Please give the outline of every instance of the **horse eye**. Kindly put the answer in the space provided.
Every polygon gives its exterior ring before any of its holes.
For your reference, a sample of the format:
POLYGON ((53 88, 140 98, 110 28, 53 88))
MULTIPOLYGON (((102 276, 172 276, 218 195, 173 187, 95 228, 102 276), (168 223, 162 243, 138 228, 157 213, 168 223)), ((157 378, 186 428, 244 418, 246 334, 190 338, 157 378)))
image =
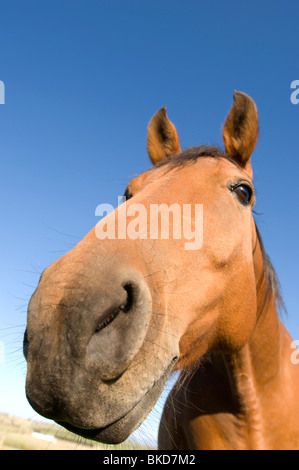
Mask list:
POLYGON ((124 194, 124 198, 125 196, 127 201, 129 199, 134 196, 130 193, 130 192, 128 188, 127 187, 124 194))
POLYGON ((241 184, 237 186, 236 185, 233 189, 233 192, 235 192, 238 198, 243 205, 247 205, 250 203, 252 196, 252 190, 250 186, 245 184, 241 184))

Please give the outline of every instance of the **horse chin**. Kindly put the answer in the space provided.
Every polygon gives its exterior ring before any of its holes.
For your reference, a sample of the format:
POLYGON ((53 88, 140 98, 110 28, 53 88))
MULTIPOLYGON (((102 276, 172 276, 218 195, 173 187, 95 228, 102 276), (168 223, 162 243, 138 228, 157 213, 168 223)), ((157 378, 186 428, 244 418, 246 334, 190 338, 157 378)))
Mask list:
POLYGON ((126 414, 124 416, 102 428, 86 429, 82 427, 78 427, 68 422, 57 421, 57 423, 72 432, 85 438, 108 444, 119 444, 128 438, 131 433, 138 428, 150 412, 151 411, 162 392, 165 384, 173 368, 177 358, 174 358, 164 373, 160 378, 146 393, 136 405, 126 414))

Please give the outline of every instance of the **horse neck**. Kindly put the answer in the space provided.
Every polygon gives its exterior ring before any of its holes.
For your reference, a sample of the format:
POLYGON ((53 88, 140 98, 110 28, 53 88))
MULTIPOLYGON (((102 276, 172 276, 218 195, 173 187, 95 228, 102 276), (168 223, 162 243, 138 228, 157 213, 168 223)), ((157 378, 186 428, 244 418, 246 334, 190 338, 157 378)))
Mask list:
POLYGON ((269 284, 265 270, 265 258, 259 240, 254 253, 254 266, 256 278, 257 308, 255 329, 250 340, 241 351, 223 356, 225 369, 228 376, 235 409, 243 427, 246 428, 247 438, 250 442, 250 447, 256 449, 268 447, 265 442, 267 414, 266 408, 277 405, 274 397, 278 396, 282 400, 281 391, 283 387, 282 383, 287 379, 292 380, 290 353, 291 338, 281 322, 277 312, 275 288, 269 288, 269 284))
POLYGON ((284 341, 285 329, 280 320, 277 310, 277 299, 278 295, 276 282, 270 282, 275 275, 274 271, 271 265, 271 273, 266 273, 267 256, 264 251, 260 237, 258 237, 254 253, 253 260, 256 282, 256 297, 257 301, 256 320, 256 324, 251 338, 249 342, 242 352, 241 356, 245 354, 246 362, 250 362, 256 385, 259 386, 269 384, 272 380, 276 380, 281 368, 282 350, 284 346, 284 341))

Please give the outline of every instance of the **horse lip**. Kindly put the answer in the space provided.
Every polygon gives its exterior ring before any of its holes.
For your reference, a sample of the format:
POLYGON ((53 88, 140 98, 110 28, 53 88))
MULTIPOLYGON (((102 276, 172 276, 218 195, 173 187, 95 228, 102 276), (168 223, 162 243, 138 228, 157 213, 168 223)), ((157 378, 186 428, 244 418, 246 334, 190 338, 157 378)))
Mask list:
MULTIPOLYGON (((155 382, 152 386, 141 398, 138 402, 134 404, 132 408, 126 413, 119 418, 103 427, 95 428, 83 427, 79 427, 71 423, 62 421, 55 421, 60 425, 64 427, 71 432, 81 435, 82 437, 92 439, 96 437, 97 435, 102 433, 110 428, 120 422, 134 411, 134 410, 145 398, 154 388, 157 382, 155 382)), ((163 374, 161 378, 165 375, 163 374)))
MULTIPOLYGON (((155 395, 156 390, 160 389, 162 384, 162 389, 172 370, 178 358, 176 355, 170 362, 160 377, 141 398, 129 411, 119 418, 103 427, 97 428, 79 427, 69 422, 61 421, 55 421, 60 425, 64 427, 69 431, 79 435, 85 438, 90 439, 109 444, 116 444, 125 440, 141 423, 145 418, 143 417, 141 421, 137 423, 137 425, 126 434, 125 437, 119 440, 114 440, 114 436, 110 442, 109 430, 112 430, 113 435, 113 428, 119 424, 125 423, 126 418, 130 419, 130 416, 134 415, 134 411, 137 412, 139 407, 146 403, 147 399, 155 395)), ((162 391, 161 389, 155 400, 155 402, 162 391)), ((147 414, 149 413, 150 409, 149 409, 147 414)))
POLYGON ((108 424, 107 426, 99 428, 90 428, 78 427, 68 422, 60 421, 56 421, 57 423, 65 428, 69 431, 82 436, 83 437, 87 439, 94 439, 96 436, 120 421, 128 415, 135 407, 139 402, 138 402, 130 411, 120 418, 108 424))
POLYGON ((140 403, 146 394, 130 409, 130 410, 119 418, 103 427, 96 428, 80 426, 77 426, 67 421, 56 421, 56 423, 64 427, 68 430, 74 433, 82 435, 84 437, 93 439, 92 438, 92 436, 101 432, 107 429, 111 426, 117 423, 127 416, 127 415, 133 411, 136 406, 140 403))

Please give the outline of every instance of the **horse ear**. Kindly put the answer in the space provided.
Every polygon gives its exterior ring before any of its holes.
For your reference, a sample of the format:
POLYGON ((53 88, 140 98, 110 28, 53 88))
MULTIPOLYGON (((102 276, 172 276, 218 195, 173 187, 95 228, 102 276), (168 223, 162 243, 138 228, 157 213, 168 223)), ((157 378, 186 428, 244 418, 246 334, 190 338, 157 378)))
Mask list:
POLYGON ((163 159, 174 155, 181 152, 181 149, 177 132, 175 126, 170 121, 167 116, 166 107, 164 106, 153 116, 148 126, 147 143, 147 148, 150 159, 154 165, 163 159))
POLYGON ((251 168, 250 157, 256 145, 258 137, 258 114, 256 106, 253 100, 245 93, 234 91, 234 102, 226 120, 223 131, 223 136, 226 153, 242 167, 251 172, 251 168))

